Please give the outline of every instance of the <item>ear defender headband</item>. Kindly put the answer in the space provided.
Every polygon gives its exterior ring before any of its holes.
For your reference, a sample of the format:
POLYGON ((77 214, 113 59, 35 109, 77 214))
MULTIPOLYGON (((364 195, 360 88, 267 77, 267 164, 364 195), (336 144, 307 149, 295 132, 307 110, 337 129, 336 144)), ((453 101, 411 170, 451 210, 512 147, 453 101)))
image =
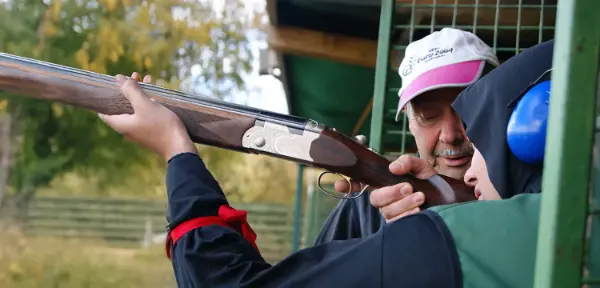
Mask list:
POLYGON ((520 160, 526 163, 537 165, 543 163, 545 150, 546 136, 550 96, 551 80, 551 73, 552 69, 545 72, 535 81, 521 93, 519 97, 507 105, 514 108, 507 125, 506 136, 509 148, 514 155, 520 160))

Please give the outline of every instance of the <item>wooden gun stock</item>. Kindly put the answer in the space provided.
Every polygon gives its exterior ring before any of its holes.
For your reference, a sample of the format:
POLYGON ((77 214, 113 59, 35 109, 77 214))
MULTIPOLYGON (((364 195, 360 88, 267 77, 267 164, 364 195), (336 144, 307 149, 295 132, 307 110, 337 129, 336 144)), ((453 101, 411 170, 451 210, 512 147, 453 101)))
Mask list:
MULTIPOLYGON (((312 120, 270 112, 171 90, 140 82, 141 87, 151 98, 167 107, 181 118, 193 142, 248 153, 264 154, 345 175, 371 186, 386 186, 404 182, 410 182, 416 191, 421 191, 427 195, 424 207, 475 200, 473 190, 460 181, 446 177, 436 176, 426 180, 418 179, 412 175, 397 176, 391 173, 388 168, 390 162, 386 159, 353 139, 312 120)), ((108 115, 133 113, 132 107, 116 85, 114 77, 8 54, 0 53, 0 89, 44 100, 57 102, 83 108, 108 115)))

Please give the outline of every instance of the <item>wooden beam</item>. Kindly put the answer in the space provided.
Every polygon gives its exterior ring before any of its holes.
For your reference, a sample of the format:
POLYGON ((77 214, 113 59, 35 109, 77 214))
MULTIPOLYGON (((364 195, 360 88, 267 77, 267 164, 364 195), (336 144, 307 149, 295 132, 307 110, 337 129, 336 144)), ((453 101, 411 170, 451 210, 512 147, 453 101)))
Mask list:
POLYGON ((272 49, 280 53, 285 53, 322 58, 365 67, 375 67, 377 55, 377 41, 370 40, 352 37, 336 34, 331 34, 312 30, 289 27, 276 27, 269 25, 264 28, 268 35, 267 42, 272 49))
POLYGON ((269 19, 269 23, 270 23, 273 25, 277 25, 278 21, 277 12, 277 0, 267 0, 266 6, 267 14, 269 19))

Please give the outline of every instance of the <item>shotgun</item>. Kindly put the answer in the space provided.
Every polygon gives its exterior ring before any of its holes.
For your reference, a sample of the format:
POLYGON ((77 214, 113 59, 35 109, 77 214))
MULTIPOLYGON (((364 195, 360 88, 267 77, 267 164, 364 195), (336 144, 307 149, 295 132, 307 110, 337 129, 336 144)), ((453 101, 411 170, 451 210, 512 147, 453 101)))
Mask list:
MULTIPOLYGON (((201 144, 247 153, 262 154, 318 168, 348 177, 374 187, 394 185, 403 182, 409 182, 416 191, 422 191, 426 196, 426 202, 421 208, 475 200, 473 190, 461 181, 441 175, 436 175, 428 179, 419 179, 411 175, 398 176, 391 173, 388 168, 390 161, 358 140, 349 137, 323 124, 310 119, 270 112, 206 97, 197 96, 144 83, 139 84, 149 96, 175 113, 180 117, 194 142, 201 144)), ((29 97, 75 106, 107 115, 121 114, 134 112, 128 100, 121 94, 113 76, 106 75, 4 53, 0 53, 0 90, 5 90, 29 97)))

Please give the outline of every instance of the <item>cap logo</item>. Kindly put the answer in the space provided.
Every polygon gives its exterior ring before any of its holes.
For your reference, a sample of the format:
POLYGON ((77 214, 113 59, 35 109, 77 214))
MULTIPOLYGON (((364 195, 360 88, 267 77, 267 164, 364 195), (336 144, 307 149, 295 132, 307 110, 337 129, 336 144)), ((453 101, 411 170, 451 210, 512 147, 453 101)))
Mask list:
POLYGON ((406 77, 413 72, 414 66, 422 63, 426 63, 432 60, 441 58, 450 55, 454 52, 454 48, 453 47, 449 48, 443 48, 445 49, 435 48, 429 49, 427 54, 419 57, 414 56, 410 56, 406 65, 402 71, 402 75, 406 77))
POLYGON ((410 56, 410 57, 408 60, 408 62, 402 71, 402 75, 405 76, 407 76, 413 72, 413 68, 415 63, 415 58, 414 56, 410 56))

